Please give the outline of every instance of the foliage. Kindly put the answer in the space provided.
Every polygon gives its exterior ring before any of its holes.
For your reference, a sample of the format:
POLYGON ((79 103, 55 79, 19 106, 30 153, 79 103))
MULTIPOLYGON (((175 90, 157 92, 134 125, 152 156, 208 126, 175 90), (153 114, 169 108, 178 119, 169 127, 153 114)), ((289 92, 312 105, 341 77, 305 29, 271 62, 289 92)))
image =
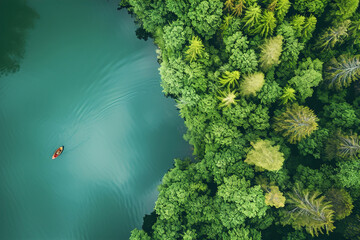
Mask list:
POLYGON ((311 97, 313 93, 313 88, 319 85, 322 80, 322 62, 316 58, 313 62, 310 58, 307 58, 307 60, 300 64, 298 68, 295 72, 296 76, 290 79, 289 82, 290 86, 294 86, 293 87, 297 92, 300 96, 299 98, 301 102, 304 102, 306 98, 311 97))
POLYGON ((207 39, 211 37, 215 33, 217 29, 221 24, 221 19, 223 4, 220 0, 189 0, 190 7, 189 9, 188 16, 195 31, 202 35, 207 39))
POLYGON ((344 218, 350 215, 352 211, 353 207, 351 195, 343 189, 339 189, 331 188, 325 195, 327 200, 331 202, 332 208, 334 211, 335 219, 339 220, 344 218))
POLYGON ((281 54, 282 48, 282 42, 283 38, 280 34, 276 37, 272 38, 268 40, 260 47, 261 51, 260 58, 260 66, 264 71, 268 71, 272 66, 276 66, 280 63, 279 59, 281 54))
POLYGON ((132 240, 151 240, 151 239, 144 230, 142 230, 134 229, 133 231, 132 229, 131 235, 129 239, 132 240))
POLYGON ((286 108, 288 109, 280 115, 275 117, 274 130, 278 132, 282 133, 283 136, 287 138, 290 143, 294 143, 299 141, 310 135, 314 131, 317 129, 318 125, 317 123, 318 119, 314 113, 308 107, 300 106, 295 104, 290 107, 286 108))
POLYGON ((258 94, 257 95, 263 105, 265 105, 273 103, 278 99, 281 94, 281 90, 280 85, 273 81, 265 81, 265 83, 258 94))
POLYGON ((288 224, 292 225, 294 229, 298 230, 305 226, 305 230, 313 236, 317 236, 325 230, 327 234, 335 229, 333 218, 334 211, 330 208, 332 207, 331 203, 325 200, 325 196, 318 197, 321 195, 317 191, 312 192, 306 189, 301 189, 297 185, 293 190, 293 192, 288 194, 287 202, 289 210, 285 212, 282 221, 282 225, 288 224))
POLYGON ((247 155, 245 162, 251 165, 256 165, 256 166, 269 171, 276 171, 282 168, 283 163, 285 159, 284 160, 283 153, 279 152, 280 146, 276 145, 277 146, 273 146, 273 142, 272 142, 268 140, 260 140, 255 143, 250 144, 254 147, 253 148, 247 155))
POLYGON ((299 142, 297 146, 299 151, 301 155, 305 156, 307 155, 311 155, 316 159, 320 159, 324 150, 326 141, 330 135, 330 133, 328 129, 319 129, 312 134, 307 138, 303 139, 299 142))
POLYGON ((359 56, 355 56, 351 57, 346 55, 342 55, 337 58, 333 58, 328 65, 325 72, 325 76, 328 86, 331 88, 339 89, 350 86, 352 82, 357 80, 360 76, 360 61, 359 56))
POLYGON ((255 73, 248 75, 245 76, 239 87, 240 91, 239 91, 242 96, 255 96, 257 92, 259 92, 263 86, 265 81, 264 79, 264 75, 262 72, 259 72, 255 73))
POLYGON ((330 11, 329 18, 331 17, 334 22, 344 20, 350 18, 356 10, 359 4, 359 0, 335 0, 330 3, 330 7, 332 8, 332 11, 330 11))
POLYGON ((328 118, 331 121, 328 121, 328 128, 332 128, 337 127, 345 129, 347 128, 351 128, 354 126, 359 125, 360 121, 353 106, 345 102, 338 103, 334 102, 332 102, 328 105, 324 106, 324 116, 328 118))
POLYGON ((360 182, 360 174, 359 176, 360 168, 360 161, 358 158, 357 160, 349 161, 343 161, 338 163, 338 172, 336 176, 339 182, 340 186, 349 188, 351 187, 355 187, 359 188, 360 182))
POLYGON ((237 32, 232 35, 224 39, 225 46, 226 51, 229 55, 228 60, 229 58, 229 63, 232 68, 238 70, 242 73, 249 73, 255 70, 257 66, 257 57, 254 50, 249 48, 249 42, 246 37, 241 32, 237 32))
POLYGON ((316 15, 321 15, 323 12, 329 1, 330 0, 295 0, 293 6, 295 10, 301 13, 312 13, 316 15))

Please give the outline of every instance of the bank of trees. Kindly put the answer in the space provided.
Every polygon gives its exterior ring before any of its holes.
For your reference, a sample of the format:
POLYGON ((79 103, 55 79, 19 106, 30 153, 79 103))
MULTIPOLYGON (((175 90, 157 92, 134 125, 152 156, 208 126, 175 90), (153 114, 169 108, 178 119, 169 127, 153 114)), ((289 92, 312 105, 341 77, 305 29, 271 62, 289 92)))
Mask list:
POLYGON ((308 239, 313 236, 319 239, 360 239, 359 205, 360 201, 360 146, 359 142, 360 122, 360 63, 359 58, 360 14, 358 10, 359 0, 190 0, 123 0, 121 4, 137 18, 139 36, 151 36, 159 47, 160 72, 164 94, 176 100, 180 115, 184 118, 187 131, 184 137, 194 148, 194 159, 176 159, 173 168, 166 173, 159 187, 159 195, 153 214, 145 218, 142 230, 134 229, 130 239, 308 239))

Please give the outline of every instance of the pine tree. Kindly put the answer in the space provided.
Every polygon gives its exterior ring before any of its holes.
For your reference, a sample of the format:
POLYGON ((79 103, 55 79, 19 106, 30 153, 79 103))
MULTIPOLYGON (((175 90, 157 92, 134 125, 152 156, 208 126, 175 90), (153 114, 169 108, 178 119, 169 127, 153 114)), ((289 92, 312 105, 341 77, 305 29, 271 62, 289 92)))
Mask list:
POLYGON ((233 104, 235 105, 237 101, 236 98, 236 93, 237 92, 228 90, 226 91, 221 91, 219 92, 220 96, 218 96, 218 98, 221 102, 219 106, 222 107, 229 107, 233 104))
POLYGON ((238 80, 240 77, 240 72, 238 71, 229 72, 231 71, 225 71, 225 72, 221 78, 219 78, 219 82, 225 87, 226 86, 230 89, 234 89, 237 84, 238 84, 238 80))
POLYGON ((351 21, 349 20, 345 20, 345 21, 338 24, 333 27, 328 28, 321 36, 318 42, 318 48, 324 50, 332 48, 334 48, 335 44, 342 43, 344 39, 348 36, 348 30, 351 23, 351 21))
POLYGON ((260 67, 261 67, 263 71, 268 71, 271 67, 279 64, 281 60, 279 60, 282 50, 282 43, 283 37, 280 35, 277 36, 265 41, 265 43, 261 46, 260 47, 261 51, 260 58, 260 67))
POLYGON ((280 96, 281 102, 282 104, 286 104, 290 101, 291 102, 295 100, 296 100, 295 92, 296 92, 293 88, 289 87, 285 87, 283 90, 283 94, 280 96))
POLYGON ((191 62, 195 60, 200 56, 200 58, 203 54, 203 53, 205 50, 204 46, 200 38, 194 35, 190 41, 190 46, 189 44, 188 48, 185 53, 186 55, 186 59, 190 61, 191 62))
POLYGON ((261 13, 261 9, 259 5, 255 4, 253 5, 248 7, 248 9, 246 10, 243 18, 242 21, 244 23, 243 27, 246 29, 251 29, 260 21, 261 13))
POLYGON ((318 119, 312 110, 307 107, 301 106, 295 104, 291 106, 293 107, 288 107, 287 110, 280 115, 275 117, 274 130, 278 132, 281 132, 283 136, 287 138, 290 143, 295 143, 308 136, 317 129, 318 125, 317 123, 318 119))
POLYGON ((242 13, 244 8, 245 8, 245 2, 247 1, 243 0, 238 0, 236 4, 233 6, 232 10, 234 15, 237 16, 241 16, 242 13))
POLYGON ((330 88, 335 88, 339 90, 350 85, 354 81, 358 80, 360 76, 360 61, 359 56, 355 56, 351 57, 347 55, 341 55, 337 59, 333 58, 330 62, 325 72, 325 78, 330 88))
POLYGON ((321 195, 316 191, 310 193, 307 189, 303 190, 298 185, 294 188, 293 193, 288 193, 287 204, 288 211, 284 212, 284 215, 280 222, 284 225, 288 224, 292 225, 294 229, 299 230, 303 227, 305 227, 305 230, 313 236, 315 235, 318 236, 319 232, 323 234, 323 230, 325 230, 327 234, 335 228, 333 224, 333 219, 334 211, 330 208, 332 207, 331 203, 325 200, 325 196, 318 197, 321 195))
POLYGON ((255 29, 254 28, 254 33, 259 34, 263 37, 265 38, 269 35, 272 35, 274 28, 275 30, 276 24, 276 19, 273 12, 269 11, 265 11, 261 16, 259 21, 255 29))

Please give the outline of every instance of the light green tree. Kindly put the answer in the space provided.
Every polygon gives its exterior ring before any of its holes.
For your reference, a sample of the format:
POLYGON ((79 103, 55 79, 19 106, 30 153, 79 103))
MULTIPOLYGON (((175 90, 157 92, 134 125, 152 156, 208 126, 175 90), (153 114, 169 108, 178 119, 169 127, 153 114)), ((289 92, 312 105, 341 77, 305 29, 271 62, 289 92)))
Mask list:
POLYGON ((186 59, 190 61, 191 62, 202 56, 205 49, 203 44, 200 38, 194 35, 190 41, 190 46, 189 44, 188 48, 185 53, 186 55, 186 59))
POLYGON ((265 11, 261 16, 257 25, 254 30, 254 33, 259 34, 263 37, 265 37, 265 39, 268 35, 272 35, 274 28, 275 30, 276 24, 276 19, 273 12, 269 11, 265 11))
POLYGON ((218 98, 221 102, 219 106, 222 107, 229 107, 233 104, 235 105, 237 101, 236 98, 236 93, 237 92, 228 90, 226 91, 221 91, 219 92, 220 96, 218 96, 218 98))
POLYGON ((219 82, 223 85, 221 86, 227 87, 233 89, 234 89, 237 84, 240 77, 240 73, 239 71, 235 71, 229 72, 231 71, 225 71, 222 77, 220 79, 219 77, 219 82))
POLYGON ((272 142, 268 140, 260 140, 255 143, 252 142, 251 145, 254 147, 249 152, 246 157, 245 162, 251 165, 254 165, 263 169, 265 169, 269 171, 276 171, 282 168, 283 163, 285 159, 284 158, 284 154, 279 151, 280 147, 281 146, 275 145, 277 146, 273 146, 273 142, 272 142))
POLYGON ((282 192, 280 191, 278 186, 271 186, 266 189, 265 200, 265 204, 271 206, 278 208, 284 207, 285 205, 286 198, 284 197, 282 192))
POLYGON ((262 72, 258 72, 256 73, 250 74, 245 76, 243 81, 240 84, 239 89, 240 95, 245 96, 255 96, 257 92, 259 92, 263 86, 265 82, 264 75, 262 72))
POLYGON ((295 100, 296 100, 296 95, 295 97, 296 90, 292 89, 294 88, 289 87, 285 87, 283 90, 283 94, 280 97, 282 105, 283 104, 288 104, 286 103, 291 102, 295 100))
POLYGON ((251 28, 252 30, 257 24, 260 20, 261 14, 261 9, 259 5, 255 4, 250 6, 249 6, 245 12, 242 22, 244 23, 243 27, 251 32, 251 28))
POLYGON ((279 60, 282 50, 282 44, 283 36, 279 35, 275 37, 265 41, 265 43, 261 46, 260 47, 261 51, 260 56, 260 65, 261 69, 265 71, 269 70, 272 66, 278 65, 281 61, 279 60))
POLYGON ((308 136, 317 129, 318 125, 317 123, 318 119, 312 110, 307 107, 301 106, 295 104, 287 108, 287 110, 278 116, 275 117, 274 130, 278 132, 282 133, 283 136, 287 138, 290 143, 295 143, 308 136))

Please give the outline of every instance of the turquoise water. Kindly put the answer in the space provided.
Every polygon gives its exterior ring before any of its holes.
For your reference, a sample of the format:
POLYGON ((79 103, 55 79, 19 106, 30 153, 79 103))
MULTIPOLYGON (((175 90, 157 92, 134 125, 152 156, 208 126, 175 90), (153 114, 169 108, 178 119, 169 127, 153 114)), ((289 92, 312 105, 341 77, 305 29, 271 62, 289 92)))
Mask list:
MULTIPOLYGON (((156 188, 165 172, 172 166, 173 158, 190 155, 190 148, 182 138, 185 128, 172 100, 165 98, 161 91, 154 43, 136 39, 133 19, 124 11, 116 11, 117 1, 85 0, 31 0, 26 3, 38 16, 33 15, 34 27, 28 29, 18 47, 23 43, 24 52, 18 72, 0 77, 0 239, 127 239, 132 229, 141 227, 143 215, 152 211, 158 193, 156 188), (50 156, 61 145, 65 146, 64 154, 52 161, 50 156)), ((11 28, 18 21, 30 21, 23 12, 23 17, 5 24, 11 28)), ((11 8, 15 16, 18 8, 11 8)))

